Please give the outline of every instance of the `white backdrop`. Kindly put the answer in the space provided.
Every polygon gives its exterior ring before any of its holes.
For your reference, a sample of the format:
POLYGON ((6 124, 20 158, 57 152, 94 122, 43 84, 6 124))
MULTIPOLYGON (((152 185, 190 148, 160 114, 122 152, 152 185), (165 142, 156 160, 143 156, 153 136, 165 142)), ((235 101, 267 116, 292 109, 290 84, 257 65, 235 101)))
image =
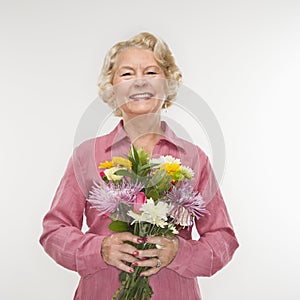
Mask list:
POLYGON ((198 278, 204 300, 265 300, 300 299, 299 282, 300 274, 299 243, 299 197, 297 193, 299 182, 299 99, 300 8, 298 0, 257 0, 249 1, 233 0, 189 1, 159 0, 143 1, 57 0, 49 1, 27 0, 0 0, 1 53, 0 57, 1 141, 1 237, 0 274, 1 278, 0 299, 61 300, 71 299, 79 278, 76 274, 59 266, 45 254, 38 242, 41 231, 42 218, 48 209, 57 186, 72 152, 75 132, 82 114, 97 95, 96 83, 104 55, 111 45, 141 31, 150 31, 166 40, 173 51, 184 76, 184 83, 203 98, 214 112, 223 131, 226 145, 226 169, 221 186, 240 244, 239 248, 230 264, 212 278, 198 278))

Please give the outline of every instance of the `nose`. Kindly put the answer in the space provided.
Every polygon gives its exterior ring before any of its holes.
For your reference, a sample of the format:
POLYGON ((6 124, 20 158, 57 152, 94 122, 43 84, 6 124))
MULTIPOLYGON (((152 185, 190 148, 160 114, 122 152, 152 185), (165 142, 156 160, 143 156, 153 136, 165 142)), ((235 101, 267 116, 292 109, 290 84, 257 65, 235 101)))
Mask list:
POLYGON ((141 77, 137 78, 134 80, 134 85, 137 87, 142 87, 146 85, 147 84, 147 80, 145 78, 141 77))

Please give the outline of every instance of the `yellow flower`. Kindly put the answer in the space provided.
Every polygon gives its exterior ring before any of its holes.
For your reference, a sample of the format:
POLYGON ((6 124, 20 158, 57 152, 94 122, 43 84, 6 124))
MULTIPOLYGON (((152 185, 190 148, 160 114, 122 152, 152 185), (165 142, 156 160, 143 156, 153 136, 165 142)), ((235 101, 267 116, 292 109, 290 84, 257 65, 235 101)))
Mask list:
POLYGON ((114 157, 113 156, 112 161, 114 165, 115 166, 119 167, 123 167, 127 169, 131 169, 132 164, 129 160, 122 157, 114 157))
POLYGON ((163 164, 160 168, 161 169, 167 170, 166 171, 168 175, 172 175, 175 172, 180 169, 180 164, 174 163, 167 163, 163 164))
POLYGON ((98 168, 103 169, 101 168, 105 169, 108 169, 113 167, 114 165, 115 164, 111 161, 107 161, 100 163, 98 167, 98 168))

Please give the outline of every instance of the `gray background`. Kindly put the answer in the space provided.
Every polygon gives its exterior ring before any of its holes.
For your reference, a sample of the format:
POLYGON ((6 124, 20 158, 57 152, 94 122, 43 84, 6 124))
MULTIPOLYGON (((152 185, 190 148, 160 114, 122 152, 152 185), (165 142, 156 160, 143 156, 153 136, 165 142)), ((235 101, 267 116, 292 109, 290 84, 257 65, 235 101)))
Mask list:
MULTIPOLYGON (((299 299, 299 199, 298 191, 299 181, 299 59, 300 47, 299 36, 300 22, 299 1, 238 0, 224 1, 157 1, 94 1, 63 0, 45 1, 2 1, 0 7, 1 54, 0 59, 0 100, 1 159, 0 177, 2 189, 0 214, 1 229, 0 270, 1 282, 0 299, 61 300, 71 299, 79 278, 76 274, 57 265, 43 251, 38 243, 42 219, 48 208, 73 148, 75 132, 82 114, 97 95, 96 83, 104 55, 111 45, 141 31, 150 31, 165 39, 173 51, 184 76, 184 83, 203 98, 214 112, 223 131, 226 145, 226 168, 221 186, 241 246, 230 264, 211 278, 198 278, 204 300, 299 299)), ((209 145, 204 136, 203 146, 209 153, 209 145)), ((197 130, 190 134, 197 136, 197 130)))

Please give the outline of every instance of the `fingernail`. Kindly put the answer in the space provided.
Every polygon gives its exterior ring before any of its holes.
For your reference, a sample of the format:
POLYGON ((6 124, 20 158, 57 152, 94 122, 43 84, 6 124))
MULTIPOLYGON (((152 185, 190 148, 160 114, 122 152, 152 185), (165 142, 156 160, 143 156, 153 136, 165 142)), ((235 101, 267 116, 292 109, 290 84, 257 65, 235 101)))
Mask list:
POLYGON ((146 276, 142 273, 141 272, 140 277, 144 277, 146 276))
POLYGON ((139 238, 138 237, 137 242, 141 244, 142 243, 144 243, 144 239, 143 238, 139 238))
POLYGON ((148 257, 142 257, 141 260, 143 260, 143 261, 148 259, 146 258, 148 257))
POLYGON ((148 240, 147 236, 146 238, 145 236, 143 239, 143 242, 147 242, 148 240))
POLYGON ((137 262, 133 262, 132 265, 133 266, 138 266, 138 263, 137 262))
POLYGON ((130 273, 134 273, 134 269, 130 269, 129 271, 130 273))
POLYGON ((139 252, 138 251, 134 251, 133 254, 134 256, 138 256, 139 254, 139 252))

